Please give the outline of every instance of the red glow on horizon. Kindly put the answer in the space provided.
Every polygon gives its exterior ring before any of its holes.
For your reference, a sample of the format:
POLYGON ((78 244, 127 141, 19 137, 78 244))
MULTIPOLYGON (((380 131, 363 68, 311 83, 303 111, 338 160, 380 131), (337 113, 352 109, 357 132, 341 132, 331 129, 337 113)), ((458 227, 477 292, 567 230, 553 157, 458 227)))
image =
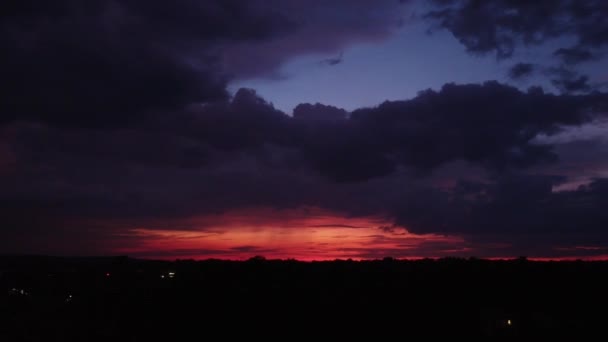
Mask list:
POLYGON ((162 259, 224 259, 245 260, 257 255, 263 256, 269 259, 295 259, 304 261, 346 259, 361 260, 387 257, 404 258, 420 258, 470 252, 463 239, 459 237, 433 234, 413 234, 404 229, 397 229, 393 232, 383 231, 380 226, 390 226, 391 222, 375 217, 343 217, 323 210, 306 208, 307 209, 274 210, 262 209, 241 211, 189 219, 185 222, 180 222, 180 229, 161 229, 157 227, 136 227, 129 230, 129 237, 138 243, 134 246, 122 248, 116 252, 139 257, 162 259))
MULTIPOLYGON (((414 259, 452 257, 467 258, 475 256, 481 259, 496 260, 515 260, 518 254, 512 255, 517 248, 506 242, 478 242, 474 244, 462 236, 433 234, 413 234, 404 228, 384 229, 379 227, 392 227, 392 221, 378 217, 349 217, 315 208, 281 209, 257 208, 184 219, 153 221, 143 224, 116 224, 112 250, 107 252, 139 258, 172 260, 179 259, 202 259, 246 260, 261 255, 267 259, 294 259, 302 261, 321 261, 341 259, 364 260, 391 257, 397 259, 414 259)), ((527 256, 529 261, 594 260, 608 260, 608 255, 603 247, 580 245, 576 246, 547 247, 544 253, 527 256)))

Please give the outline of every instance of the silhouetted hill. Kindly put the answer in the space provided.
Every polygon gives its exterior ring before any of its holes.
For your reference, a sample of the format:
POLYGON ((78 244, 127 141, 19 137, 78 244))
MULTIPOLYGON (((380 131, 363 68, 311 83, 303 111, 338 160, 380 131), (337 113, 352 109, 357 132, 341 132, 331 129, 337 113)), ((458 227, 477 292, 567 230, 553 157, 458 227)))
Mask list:
POLYGON ((0 256, 0 341, 135 341, 195 339, 211 339, 218 334, 224 338, 254 337, 292 339, 298 337, 321 338, 349 338, 367 336, 380 340, 405 339, 412 337, 491 337, 498 340, 531 337, 566 337, 579 338, 601 332, 607 315, 603 311, 607 304, 608 262, 534 262, 521 259, 500 261, 454 259, 403 261, 391 259, 372 261, 299 262, 294 260, 266 260, 260 257, 245 261, 206 260, 202 261, 183 260, 174 262, 141 260, 122 257, 80 258, 0 256))

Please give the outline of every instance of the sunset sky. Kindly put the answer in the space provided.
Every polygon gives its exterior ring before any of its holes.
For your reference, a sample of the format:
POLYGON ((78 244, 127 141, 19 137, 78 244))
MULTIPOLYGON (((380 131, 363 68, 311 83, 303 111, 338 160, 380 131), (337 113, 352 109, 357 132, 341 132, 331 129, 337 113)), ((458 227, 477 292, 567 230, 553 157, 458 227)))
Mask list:
POLYGON ((508 258, 522 256, 540 259, 608 259, 608 19, 608 2, 604 0, 432 0, 202 0, 22 0, 3 5, 0 14, 0 217, 0 254, 125 255, 141 258, 247 259, 254 256, 308 260, 448 257, 508 258))

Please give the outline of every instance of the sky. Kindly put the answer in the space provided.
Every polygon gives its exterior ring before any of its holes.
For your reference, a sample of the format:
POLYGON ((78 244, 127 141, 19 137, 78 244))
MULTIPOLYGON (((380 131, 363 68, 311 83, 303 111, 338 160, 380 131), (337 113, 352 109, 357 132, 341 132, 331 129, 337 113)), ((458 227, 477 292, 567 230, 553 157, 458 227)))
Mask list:
POLYGON ((0 254, 125 255, 138 258, 195 259, 217 258, 243 260, 258 255, 270 258, 308 260, 457 257, 563 259, 608 259, 608 50, 608 4, 602 0, 483 1, 465 0, 254 0, 164 1, 124 0, 58 1, 29 0, 9 3, 0 15, 0 75, 0 254))

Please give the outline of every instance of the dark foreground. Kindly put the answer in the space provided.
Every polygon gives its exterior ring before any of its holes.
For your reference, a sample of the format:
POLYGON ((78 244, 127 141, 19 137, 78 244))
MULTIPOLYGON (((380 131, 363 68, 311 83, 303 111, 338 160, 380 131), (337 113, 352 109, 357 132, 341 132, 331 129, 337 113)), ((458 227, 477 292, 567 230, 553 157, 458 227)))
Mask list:
POLYGON ((519 340, 530 336, 580 339, 587 336, 603 336, 608 317, 608 262, 533 262, 525 260, 497 261, 452 259, 409 261, 386 260, 361 262, 347 261, 320 262, 268 261, 256 258, 242 263, 216 260, 167 262, 143 261, 124 258, 98 258, 76 259, 32 257, 2 257, 0 263, 0 341, 119 341, 186 340, 190 341, 252 339, 311 340, 370 338, 377 340, 406 340, 417 337, 490 337, 494 340, 519 340))

